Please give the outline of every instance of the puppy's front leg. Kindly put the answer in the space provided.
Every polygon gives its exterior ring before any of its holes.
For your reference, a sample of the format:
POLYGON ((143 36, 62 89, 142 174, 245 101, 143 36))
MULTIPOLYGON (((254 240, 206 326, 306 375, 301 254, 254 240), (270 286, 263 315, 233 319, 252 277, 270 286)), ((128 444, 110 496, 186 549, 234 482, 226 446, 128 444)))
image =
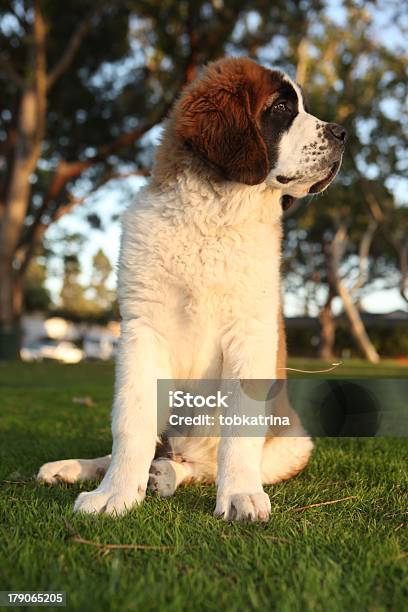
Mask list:
MULTIPOLYGON (((271 507, 268 495, 263 491, 261 470, 262 454, 265 438, 260 435, 256 437, 223 437, 220 442, 218 453, 217 492, 217 500, 214 515, 225 520, 234 520, 265 521, 269 518, 271 507)), ((256 379, 276 379, 276 371, 278 334, 277 323, 265 324, 259 321, 252 321, 249 325, 241 326, 236 325, 226 336, 223 348, 224 368, 222 378, 256 379)))
POLYGON ((158 378, 171 378, 167 348, 163 339, 139 319, 133 319, 122 322, 121 337, 117 361, 114 403, 112 417, 113 446, 111 463, 102 482, 96 490, 79 494, 73 510, 88 513, 103 513, 120 515, 144 499, 149 473, 149 468, 154 456, 157 433, 156 388, 158 378))

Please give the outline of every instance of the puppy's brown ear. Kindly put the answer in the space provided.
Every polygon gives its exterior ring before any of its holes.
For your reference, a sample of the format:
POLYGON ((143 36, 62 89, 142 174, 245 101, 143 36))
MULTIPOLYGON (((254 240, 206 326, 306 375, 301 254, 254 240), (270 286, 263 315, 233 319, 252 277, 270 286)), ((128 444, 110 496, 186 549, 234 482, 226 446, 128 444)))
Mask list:
POLYGON ((269 164, 266 146, 250 109, 249 93, 244 86, 235 91, 227 87, 219 88, 215 83, 211 89, 211 82, 205 91, 203 87, 195 88, 187 92, 179 102, 175 125, 176 135, 192 148, 194 152, 219 172, 225 179, 251 185, 255 185, 264 181, 269 171, 269 164))

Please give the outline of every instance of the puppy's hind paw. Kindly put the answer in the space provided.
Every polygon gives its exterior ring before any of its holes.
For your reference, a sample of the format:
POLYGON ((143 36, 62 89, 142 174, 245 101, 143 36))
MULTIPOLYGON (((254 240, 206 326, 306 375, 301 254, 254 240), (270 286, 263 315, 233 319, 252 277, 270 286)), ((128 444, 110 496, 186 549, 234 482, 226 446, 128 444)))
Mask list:
POLYGON ((152 492, 161 496, 162 497, 169 497, 173 495, 177 487, 177 475, 170 461, 162 460, 157 460, 152 463, 149 476, 148 487, 152 492))
POLYGON ((78 460, 73 459, 71 460, 66 460, 50 462, 43 465, 40 469, 36 477, 38 481, 48 484, 55 484, 59 482, 63 482, 71 484, 75 483, 79 478, 81 474, 81 466, 78 460))

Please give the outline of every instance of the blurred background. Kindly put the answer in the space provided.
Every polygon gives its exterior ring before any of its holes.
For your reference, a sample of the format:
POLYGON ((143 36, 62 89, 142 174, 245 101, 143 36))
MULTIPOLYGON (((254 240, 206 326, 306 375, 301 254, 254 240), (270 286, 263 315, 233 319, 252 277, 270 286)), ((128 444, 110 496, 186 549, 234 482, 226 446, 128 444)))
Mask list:
POLYGON ((319 196, 298 202, 285 214, 284 279, 289 351, 293 356, 330 358, 359 356, 374 363, 385 357, 408 359, 408 262, 407 45, 408 11, 405 3, 396 1, 288 0, 143 0, 139 1, 69 0, 0 0, 0 360, 57 360, 74 364, 84 359, 109 359, 114 356, 119 330, 115 285, 120 233, 119 216, 149 176, 154 148, 160 137, 162 123, 182 88, 198 74, 202 65, 223 55, 248 56, 268 66, 284 69, 304 87, 312 113, 347 127, 349 138, 341 173, 329 190, 319 196))

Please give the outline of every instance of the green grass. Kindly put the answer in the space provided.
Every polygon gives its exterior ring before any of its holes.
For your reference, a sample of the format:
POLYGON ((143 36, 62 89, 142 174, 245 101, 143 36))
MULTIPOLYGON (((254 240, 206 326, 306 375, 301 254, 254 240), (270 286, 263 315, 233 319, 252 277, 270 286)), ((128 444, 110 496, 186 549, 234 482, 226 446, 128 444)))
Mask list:
MULTIPOLYGON (((214 486, 192 486, 179 490, 171 500, 161 500, 148 495, 144 504, 123 518, 73 516, 72 505, 77 493, 93 485, 47 487, 36 483, 33 477, 41 463, 66 457, 90 457, 105 454, 110 450, 109 416, 113 379, 112 365, 95 363, 68 367, 51 364, 0 365, 0 590, 66 590, 69 610, 208 610, 351 611, 407 610, 408 593, 407 548, 407 445, 405 439, 320 439, 309 468, 296 479, 267 488, 272 500, 272 517, 267 524, 227 524, 211 518, 215 500, 214 486), (142 544, 171 547, 163 550, 104 550, 69 540, 70 527, 83 538, 101 543, 142 544), (354 499, 297 512, 301 506, 350 496, 354 499), (91 408, 72 403, 72 397, 90 395, 97 405, 91 408)), ((342 375, 407 376, 407 368, 391 362, 374 367, 358 362, 343 365, 342 375)), ((295 361, 289 365, 311 369, 320 367, 318 362, 295 361)))

